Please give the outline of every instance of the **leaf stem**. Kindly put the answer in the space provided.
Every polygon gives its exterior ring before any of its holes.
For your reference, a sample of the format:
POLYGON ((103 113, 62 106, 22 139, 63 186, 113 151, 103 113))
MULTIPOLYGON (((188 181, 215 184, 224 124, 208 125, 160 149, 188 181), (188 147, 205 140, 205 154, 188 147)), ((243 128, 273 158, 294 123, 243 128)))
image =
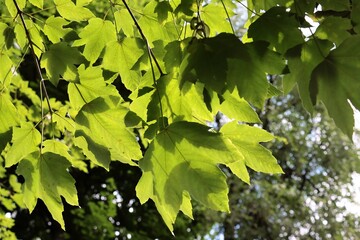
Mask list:
MULTIPOLYGON (((24 19, 22 10, 20 10, 20 9, 16 1, 17 0, 13 0, 13 2, 17 10, 17 14, 20 18, 25 31, 26 37, 28 39, 29 43, 30 50, 34 60, 36 66, 37 72, 40 78, 40 89, 41 109, 41 115, 43 120, 45 115, 44 112, 43 102, 44 94, 49 109, 51 120, 52 122, 52 118, 53 110, 52 110, 48 94, 46 88, 44 79, 42 76, 40 64, 34 50, 34 45, 37 46, 33 42, 31 38, 30 33, 27 27, 24 19)), ((41 134, 41 141, 40 154, 42 150, 42 146, 44 138, 44 121, 42 121, 41 134)))
POLYGON ((140 26, 138 22, 128 5, 125 0, 122 0, 122 1, 130 15, 134 22, 134 23, 138 30, 141 36, 145 42, 147 46, 148 50, 150 54, 150 58, 152 57, 159 71, 161 76, 163 76, 165 75, 162 70, 152 50, 146 37, 143 32, 141 27, 140 26))
POLYGON ((147 47, 147 51, 149 58, 152 74, 154 85, 156 89, 159 101, 160 109, 160 113, 163 127, 167 127, 166 126, 164 118, 163 109, 161 101, 161 97, 157 85, 154 67, 153 65, 153 61, 154 61, 157 67, 161 77, 165 75, 162 70, 150 46, 147 39, 142 30, 136 19, 128 5, 125 0, 122 0, 126 8, 134 22, 142 38, 145 42, 147 47))
POLYGON ((224 3, 223 0, 221 0, 221 2, 226 14, 231 28, 234 35, 236 35, 235 30, 231 21, 230 16, 224 3))

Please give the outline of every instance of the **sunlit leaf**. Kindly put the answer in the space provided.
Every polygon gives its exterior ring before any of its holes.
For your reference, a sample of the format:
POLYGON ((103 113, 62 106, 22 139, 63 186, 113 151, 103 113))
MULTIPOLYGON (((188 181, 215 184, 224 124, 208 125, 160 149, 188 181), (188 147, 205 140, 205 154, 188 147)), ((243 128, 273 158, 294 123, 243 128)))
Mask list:
POLYGON ((94 99, 101 96, 108 96, 110 95, 115 96, 119 96, 119 94, 115 87, 116 86, 106 84, 102 74, 102 70, 99 66, 95 67, 89 67, 85 69, 85 65, 80 65, 78 69, 80 82, 78 83, 70 83, 68 87, 68 91, 70 102, 74 109, 78 110, 85 104, 90 102, 94 99))
POLYGON ((270 173, 283 173, 282 169, 275 158, 270 151, 263 146, 258 143, 264 142, 268 142, 274 140, 274 136, 266 131, 262 129, 254 127, 249 126, 244 124, 238 124, 235 122, 230 122, 222 127, 220 131, 226 139, 230 140, 237 150, 244 156, 245 164, 252 169, 259 172, 270 173))
POLYGON ((62 214, 64 207, 62 202, 61 195, 66 201, 66 202, 72 205, 78 205, 77 191, 75 187, 75 181, 70 174, 67 169, 70 165, 66 158, 57 154, 47 152, 41 155, 37 152, 34 152, 26 157, 26 159, 22 160, 19 165, 17 171, 18 174, 23 176, 25 180, 23 187, 24 202, 28 209, 32 212, 36 205, 37 199, 41 199, 45 204, 53 217, 60 225, 65 230, 65 226, 62 214))
POLYGON ((54 2, 58 11, 60 15, 66 19, 73 21, 84 21, 89 19, 95 17, 93 13, 88 9, 79 4, 75 5, 71 0, 54 0, 54 2))
POLYGON ((61 42, 56 44, 51 45, 49 50, 44 53, 41 60, 41 64, 45 69, 50 81, 51 81, 56 87, 61 77, 68 81, 75 81, 77 74, 77 70, 75 65, 83 62, 83 58, 79 52, 76 49, 69 46, 65 42, 61 42))
POLYGON ((140 73, 132 69, 134 65, 138 60, 144 53, 143 47, 143 43, 139 39, 131 38, 125 38, 120 42, 116 41, 110 42, 107 44, 102 66, 106 69, 111 71, 120 73, 122 80, 126 88, 133 91, 138 87, 140 80, 140 73), (116 61, 113 60, 116 59, 116 61))
POLYGON ((64 24, 65 25, 69 24, 69 22, 62 18, 58 17, 50 16, 45 22, 44 28, 43 31, 44 33, 49 39, 51 41, 54 43, 58 43, 65 35, 71 31, 71 29, 69 28, 64 28, 64 24))
MULTIPOLYGON (((80 46, 85 45, 84 49, 83 54, 86 58, 88 60, 92 63, 94 63, 100 55, 105 46, 109 42, 116 41, 116 33, 114 25, 112 22, 105 20, 105 21, 99 18, 93 18, 89 20, 88 25, 81 31, 79 35, 81 39, 75 40, 72 46, 80 46)), ((112 60, 116 62, 115 58, 112 60)))
POLYGON ((252 123, 257 123, 261 122, 257 114, 254 109, 250 106, 248 102, 242 98, 240 98, 236 90, 234 93, 227 92, 223 95, 225 100, 221 103, 220 108, 219 110, 230 118, 245 122, 252 123))
POLYGON ((27 122, 28 123, 24 123, 19 127, 13 127, 12 145, 7 154, 5 158, 5 167, 9 167, 17 163, 25 157, 31 153, 37 150, 39 145, 41 141, 41 134, 32 124, 27 122))
POLYGON ((109 97, 105 98, 98 98, 83 106, 75 119, 77 126, 75 136, 84 138, 80 140, 83 147, 85 144, 84 140, 87 140, 88 145, 87 148, 92 154, 90 160, 94 160, 94 162, 107 169, 108 169, 110 160, 115 160, 132 165, 137 165, 132 161, 140 159, 142 155, 139 144, 138 144, 134 135, 131 130, 126 128, 124 118, 128 111, 125 107, 121 106, 119 97, 109 97), (109 152, 110 156, 107 154, 111 159, 104 159, 100 162, 94 157, 100 152, 109 152))

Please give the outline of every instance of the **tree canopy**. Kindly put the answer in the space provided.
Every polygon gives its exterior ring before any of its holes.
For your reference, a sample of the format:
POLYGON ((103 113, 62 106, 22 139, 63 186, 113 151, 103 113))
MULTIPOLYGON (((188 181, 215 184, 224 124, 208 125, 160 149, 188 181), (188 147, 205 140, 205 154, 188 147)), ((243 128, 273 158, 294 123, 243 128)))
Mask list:
POLYGON ((54 218, 65 230, 63 199, 70 205, 78 206, 80 189, 76 188, 74 172, 91 173, 94 166, 110 170, 113 161, 141 171, 135 194, 142 204, 151 199, 169 230, 173 232, 173 225, 180 211, 192 219, 194 202, 211 209, 229 212, 227 170, 246 183, 250 183, 249 169, 267 174, 287 173, 263 143, 284 140, 257 126, 262 123, 258 114, 268 100, 296 89, 304 107, 311 114, 320 104, 341 130, 351 139, 354 123, 352 105, 360 110, 360 39, 359 34, 360 6, 357 1, 340 0, 336 1, 299 1, 295 0, 251 1, 211 0, 133 1, 117 0, 79 1, 63 0, 46 1, 40 0, 0 0, 0 147, 2 164, 0 175, 4 180, 1 186, 2 222, 6 229, 12 226, 11 220, 4 217, 5 212, 19 206, 34 210, 40 198, 54 218), (233 16, 237 5, 248 9, 247 31, 244 36, 235 31, 233 16), (219 111, 231 120, 218 130, 211 123, 219 111), (272 75, 282 79, 282 85, 272 84, 272 75), (316 30, 310 30, 314 21, 320 23, 316 30), (303 35, 306 28, 311 32, 310 36, 303 35))

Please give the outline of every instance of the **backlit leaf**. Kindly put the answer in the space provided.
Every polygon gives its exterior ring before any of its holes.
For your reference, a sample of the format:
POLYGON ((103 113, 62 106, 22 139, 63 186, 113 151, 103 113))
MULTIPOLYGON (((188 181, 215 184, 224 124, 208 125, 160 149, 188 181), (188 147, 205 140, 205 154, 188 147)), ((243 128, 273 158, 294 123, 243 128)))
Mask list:
POLYGON ((0 114, 0 126, 0 153, 6 145, 9 140, 10 142, 11 135, 10 131, 12 126, 13 127, 19 124, 18 113, 16 108, 11 101, 9 96, 7 94, 4 93, 0 94, 0 114))
POLYGON ((73 21, 84 21, 89 19, 95 17, 93 13, 88 9, 84 7, 81 5, 76 5, 70 0, 54 0, 54 2, 56 6, 56 8, 61 16, 68 20, 73 21))
MULTIPOLYGON (((83 54, 90 63, 94 63, 100 55, 105 46, 109 42, 116 41, 116 33, 115 28, 112 22, 105 20, 105 21, 99 18, 93 18, 89 20, 88 25, 81 31, 79 35, 81 39, 75 40, 72 46, 80 46, 85 45, 84 49, 83 54)), ((116 62, 115 58, 111 60, 116 62)))
POLYGON ((154 201, 168 228, 172 231, 172 226, 183 202, 185 192, 189 193, 190 197, 198 201, 206 206, 216 210, 229 211, 227 194, 228 190, 225 176, 216 164, 221 163, 229 163, 235 161, 234 159, 242 156, 234 155, 228 150, 227 145, 223 140, 219 134, 210 132, 206 126, 194 123, 186 122, 177 122, 172 124, 156 136, 145 154, 144 159, 140 161, 140 166, 143 172, 143 176, 139 181, 137 188, 137 193, 139 198, 144 203, 149 197, 154 201), (152 192, 148 189, 153 189, 152 192))
POLYGON ((123 84, 124 82, 125 87, 132 91, 134 91, 138 87, 140 80, 140 73, 132 69, 134 65, 138 60, 144 53, 143 47, 143 43, 139 39, 133 38, 126 38, 119 42, 118 41, 108 42, 104 56, 102 66, 106 69, 120 74, 123 84))
POLYGON ((47 34, 47 36, 51 42, 55 43, 60 42, 60 41, 65 35, 71 31, 71 29, 69 28, 64 28, 64 24, 65 25, 69 24, 69 22, 62 18, 58 17, 50 16, 45 22, 44 28, 43 31, 46 36, 47 34))
POLYGON ((43 9, 44 1, 45 0, 29 0, 30 3, 35 6, 41 9, 43 9))
MULTIPOLYGON (((111 160, 115 160, 132 165, 137 165, 131 160, 139 160, 142 156, 139 144, 138 144, 134 135, 131 130, 126 128, 124 118, 128 111, 125 107, 121 106, 119 97, 108 97, 106 98, 98 98, 83 106, 75 119, 77 125, 75 135, 77 137, 84 137, 81 141, 81 146, 85 145, 84 140, 87 140, 88 145, 87 147, 94 157, 100 152, 109 152, 111 160)), ((108 170, 110 159, 105 159, 100 162, 96 159, 96 163, 108 170)), ((93 158, 89 160, 94 160, 93 158)))
POLYGON ((65 42, 61 42, 56 44, 51 45, 49 50, 43 54, 41 61, 41 65, 45 68, 50 81, 51 81, 56 87, 61 77, 68 81, 74 81, 77 76, 77 70, 75 65, 83 62, 83 58, 79 52, 76 49, 69 46, 65 42))
POLYGON ((240 98, 236 90, 234 93, 226 92, 223 96, 225 100, 221 103, 220 108, 219 110, 227 116, 232 119, 235 119, 239 121, 251 123, 257 123, 261 122, 257 114, 254 109, 250 106, 248 102, 242 98, 240 98))
POLYGON ((24 123, 19 127, 13 127, 12 145, 6 155, 5 160, 5 167, 9 167, 17 163, 29 154, 33 152, 38 150, 38 147, 41 141, 41 135, 39 132, 31 123, 27 122, 28 123, 24 123))
POLYGON ((227 124, 222 127, 220 131, 223 135, 223 137, 231 141, 231 142, 240 153, 244 156, 245 164, 252 169, 259 172, 270 173, 283 173, 281 168, 274 156, 273 157, 270 151, 258 143, 274 140, 274 136, 264 130, 259 128, 253 127, 243 124, 238 124, 234 121, 227 124))
POLYGON ((108 96, 110 95, 115 96, 119 96, 119 94, 115 87, 116 86, 106 84, 102 74, 104 74, 102 70, 99 66, 95 67, 91 67, 85 68, 85 65, 80 65, 78 69, 79 75, 79 83, 70 83, 68 87, 68 92, 70 100, 71 105, 75 110, 79 110, 85 104, 90 102, 96 98, 102 96, 108 96))
POLYGON ((60 225, 65 230, 65 226, 62 214, 64 210, 61 195, 66 201, 66 202, 72 205, 78 205, 77 191, 75 187, 75 181, 70 174, 67 169, 70 165, 66 158, 57 154, 47 152, 41 155, 37 151, 25 157, 27 158, 21 161, 17 169, 17 173, 23 176, 25 180, 23 187, 24 202, 28 209, 32 212, 36 205, 37 199, 41 199, 45 204, 53 217, 60 225))

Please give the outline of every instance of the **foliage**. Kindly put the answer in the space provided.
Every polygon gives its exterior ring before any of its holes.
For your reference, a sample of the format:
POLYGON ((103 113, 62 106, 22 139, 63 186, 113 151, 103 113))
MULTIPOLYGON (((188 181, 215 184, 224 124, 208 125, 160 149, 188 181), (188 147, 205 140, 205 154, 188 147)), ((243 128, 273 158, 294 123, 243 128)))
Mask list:
POLYGON ((296 83, 306 109, 312 111, 315 104, 321 101, 339 128, 351 138, 354 122, 349 101, 359 110, 359 66, 358 5, 347 0, 335 1, 248 1, 249 12, 248 31, 242 42, 236 36, 230 21, 235 5, 229 0, 200 1, 196 0, 152 1, 80 1, 63 0, 45 1, 3 0, 0 5, 0 63, 0 141, 1 159, 7 169, 17 165, 16 173, 24 178, 21 195, 27 208, 32 212, 39 198, 45 203, 52 216, 65 229, 62 213, 64 206, 61 196, 69 204, 78 206, 78 195, 70 168, 87 172, 96 165, 108 170, 111 162, 118 161, 142 170, 142 175, 136 188, 138 197, 142 203, 152 200, 171 232, 179 211, 192 218, 193 200, 215 210, 228 211, 228 188, 225 175, 218 165, 226 165, 237 177, 249 183, 248 168, 265 173, 283 173, 277 161, 260 143, 275 140, 270 133, 247 124, 260 122, 255 109, 261 109, 267 99, 282 92, 268 81, 268 74, 284 75, 284 92, 290 91, 296 83), (223 111, 232 121, 218 131, 208 126, 218 111, 223 111), (300 30, 310 26, 305 15, 320 21, 320 28, 308 38, 300 30), (334 21, 347 29, 333 28, 334 21))

